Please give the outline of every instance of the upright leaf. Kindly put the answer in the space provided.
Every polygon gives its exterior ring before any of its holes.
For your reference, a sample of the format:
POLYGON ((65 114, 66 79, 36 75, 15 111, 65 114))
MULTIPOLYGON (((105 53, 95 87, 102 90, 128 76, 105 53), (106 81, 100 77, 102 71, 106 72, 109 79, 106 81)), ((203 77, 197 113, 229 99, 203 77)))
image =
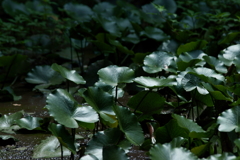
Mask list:
POLYGON ((134 71, 131 69, 127 67, 119 67, 115 65, 111 65, 113 66, 110 66, 103 68, 98 71, 98 76, 99 74, 100 80, 101 80, 108 84, 113 86, 117 86, 120 83, 131 83, 134 78, 134 71))
POLYGON ((77 121, 79 121, 89 123, 93 123, 97 121, 98 121, 98 116, 96 112, 90 107, 80 107, 76 100, 66 91, 62 89, 57 89, 53 94, 49 94, 47 97, 47 105, 45 106, 49 111, 51 117, 52 115, 55 119, 57 121, 61 124, 65 125, 66 127, 73 128, 78 128, 78 124, 77 121))
POLYGON ((236 106, 223 112, 221 114, 218 118, 217 121, 218 124, 220 124, 218 130, 222 132, 230 132, 235 129, 236 132, 240 132, 240 117, 239 119, 240 113, 240 106, 236 106))
POLYGON ((114 106, 114 110, 118 119, 119 126, 121 131, 123 131, 127 139, 133 144, 138 146, 142 144, 144 140, 144 135, 141 127, 137 119, 133 113, 128 109, 124 107, 118 106, 114 106))

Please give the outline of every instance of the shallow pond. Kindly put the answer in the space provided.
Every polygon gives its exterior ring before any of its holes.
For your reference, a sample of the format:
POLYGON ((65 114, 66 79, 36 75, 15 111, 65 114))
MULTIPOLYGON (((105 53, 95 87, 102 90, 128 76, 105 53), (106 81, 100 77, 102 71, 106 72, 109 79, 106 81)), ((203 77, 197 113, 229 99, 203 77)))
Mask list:
MULTIPOLYGON (((3 116, 3 114, 13 113, 22 110, 27 113, 30 114, 35 117, 46 117, 48 116, 48 112, 44 109, 46 97, 40 93, 36 92, 34 92, 30 89, 27 88, 25 83, 21 83, 23 84, 18 84, 14 89, 17 95, 21 95, 22 99, 18 101, 6 102, 1 102, 0 105, 0 112, 3 116)), ((52 136, 50 134, 42 133, 33 133, 29 131, 30 132, 13 135, 18 140, 15 144, 11 145, 4 146, 0 146, 0 160, 23 160, 32 159, 33 151, 34 146, 40 144, 41 140, 46 139, 46 137, 52 136)), ((137 147, 133 147, 128 154, 130 159, 131 160, 145 160, 150 159, 146 156, 144 151, 137 150, 137 147)), ((42 158, 37 160, 44 160, 44 159, 48 160, 52 159, 53 160, 57 160, 61 158, 42 158)), ((83 136, 85 137, 87 136, 85 131, 79 131, 78 133, 83 136)), ((1 135, 6 135, 6 133, 2 133, 0 132, 1 135)), ((69 157, 65 157, 64 159, 69 159, 69 157)), ((78 158, 77 156, 76 159, 78 158)))

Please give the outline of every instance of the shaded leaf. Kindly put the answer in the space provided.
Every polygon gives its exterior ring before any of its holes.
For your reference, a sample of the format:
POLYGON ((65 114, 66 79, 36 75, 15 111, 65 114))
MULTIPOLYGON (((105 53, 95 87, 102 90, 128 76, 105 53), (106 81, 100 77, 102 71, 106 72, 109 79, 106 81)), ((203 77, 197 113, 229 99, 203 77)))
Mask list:
POLYGON ((114 110, 118 119, 119 126, 121 131, 124 132, 125 135, 128 140, 133 144, 138 146, 142 144, 144 140, 144 135, 141 127, 137 119, 133 113, 128 109, 124 107, 118 106, 114 106, 114 110))
MULTIPOLYGON (((85 153, 86 154, 92 155, 99 159, 102 159, 103 153, 103 147, 109 146, 112 147, 116 145, 119 141, 121 137, 122 134, 120 130, 116 128, 108 128, 110 129, 105 129, 107 130, 97 132, 88 143, 87 146, 85 153)), ((85 160, 85 158, 83 159, 85 160)))
POLYGON ((76 148, 74 144, 74 140, 73 138, 65 128, 65 127, 60 124, 56 124, 52 123, 48 126, 49 132, 50 130, 52 134, 57 137, 57 138, 62 145, 69 149, 72 153, 76 153, 76 148))
POLYGON ((107 146, 103 147, 103 160, 108 160, 110 159, 114 160, 112 159, 117 160, 128 160, 128 158, 124 150, 117 146, 107 146))
POLYGON ((81 76, 74 70, 69 71, 69 70, 63 67, 62 66, 55 63, 53 64, 52 64, 51 68, 58 72, 65 78, 77 84, 85 84, 86 82, 83 78, 82 76, 81 76))

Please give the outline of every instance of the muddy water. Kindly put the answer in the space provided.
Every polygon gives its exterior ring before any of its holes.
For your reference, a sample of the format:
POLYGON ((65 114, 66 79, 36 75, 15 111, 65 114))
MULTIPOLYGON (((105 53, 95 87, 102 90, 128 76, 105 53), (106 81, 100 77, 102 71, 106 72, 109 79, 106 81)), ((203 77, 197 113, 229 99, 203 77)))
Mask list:
MULTIPOLYGON (((36 92, 34 92, 26 87, 26 84, 22 83, 24 84, 18 84, 15 89, 14 89, 17 95, 21 95, 22 99, 18 101, 12 102, 0 102, 0 112, 2 115, 5 114, 17 112, 23 109, 25 113, 30 114, 35 117, 47 117, 48 115, 48 111, 42 108, 45 106, 46 97, 40 93, 36 92)), ((14 145, 0 146, 0 160, 27 160, 32 159, 33 152, 34 146, 39 145, 41 141, 52 135, 50 135, 45 133, 30 133, 30 130, 29 133, 20 134, 12 135, 19 140, 14 145)), ((145 152, 137 150, 137 148, 136 147, 131 149, 129 153, 128 153, 130 160, 145 160, 149 159, 146 155, 145 157, 145 152)), ((36 159, 39 160, 58 160, 61 158, 43 158, 41 159, 36 159)), ((87 137, 86 132, 79 132, 79 134, 85 137, 86 135, 87 137)), ((0 135, 8 135, 5 133, 1 133, 0 131, 0 135)), ((69 157, 65 157, 64 159, 69 159, 69 157)), ((76 159, 78 158, 77 156, 76 159)))

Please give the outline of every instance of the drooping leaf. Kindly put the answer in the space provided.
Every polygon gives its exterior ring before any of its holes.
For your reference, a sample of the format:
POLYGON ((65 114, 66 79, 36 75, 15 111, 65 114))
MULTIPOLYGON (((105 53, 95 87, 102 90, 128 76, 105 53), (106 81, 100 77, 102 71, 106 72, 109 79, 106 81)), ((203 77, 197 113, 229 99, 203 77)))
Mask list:
POLYGON ((23 118, 22 118, 15 121, 20 127, 25 128, 29 130, 32 130, 37 128, 40 127, 40 121, 44 119, 36 117, 28 116, 23 118))
POLYGON ((49 132, 50 130, 52 134, 56 137, 57 137, 57 138, 62 145, 69 149, 72 153, 76 153, 76 148, 74 144, 74 140, 73 138, 65 128, 65 127, 60 124, 56 124, 52 123, 48 126, 49 132))
POLYGON ((65 78, 77 84, 85 84, 86 82, 83 78, 82 76, 81 76, 74 70, 69 71, 69 70, 64 67, 62 67, 62 66, 55 63, 54 64, 53 63, 51 67, 53 67, 51 68, 58 72, 65 78))
POLYGON ((239 119, 240 111, 240 106, 236 106, 223 112, 221 114, 218 118, 217 121, 218 124, 220 124, 218 130, 222 132, 229 132, 235 129, 236 132, 240 132, 240 117, 239 119))
POLYGON ((149 26, 145 28, 145 31, 143 31, 139 34, 142 36, 144 35, 148 37, 157 41, 166 41, 164 40, 168 39, 168 37, 161 29, 154 27, 149 27, 149 26))
POLYGON ((119 141, 121 137, 122 134, 120 130, 116 128, 108 128, 110 129, 105 129, 107 130, 97 132, 88 143, 87 146, 85 153, 86 154, 92 155, 98 158, 98 159, 102 159, 103 153, 103 147, 109 146, 112 147, 116 145, 119 141))
POLYGON ((161 78, 163 79, 158 78, 148 77, 140 76, 142 77, 138 77, 134 79, 134 82, 139 83, 141 85, 142 85, 147 88, 158 88, 162 87, 171 86, 175 84, 176 84, 175 79, 167 78, 165 79, 161 78))
POLYGON ((120 83, 131 83, 134 78, 134 71, 131 69, 127 67, 119 67, 115 65, 111 65, 113 66, 110 66, 103 68, 98 71, 98 74, 101 80, 107 84, 114 86, 116 86, 120 83))
MULTIPOLYGON (((59 141, 55 136, 51 136, 41 142, 41 144, 37 145, 34 149, 33 154, 33 158, 45 158, 56 157, 60 157, 61 155, 61 150, 59 141)), ((69 156, 71 153, 67 148, 63 146, 63 155, 65 156, 69 156)))
POLYGON ((64 78, 57 72, 52 69, 51 66, 46 65, 44 66, 37 66, 34 68, 33 68, 31 72, 29 72, 26 78, 26 81, 29 83, 45 85, 45 89, 46 88, 51 85, 55 85, 60 84, 64 81, 64 78))
POLYGON ((143 91, 138 93, 132 97, 131 98, 128 102, 127 105, 131 108, 135 110, 136 108, 138 112, 139 111, 140 111, 144 114, 151 114, 149 115, 156 113, 156 114, 160 113, 161 109, 165 106, 163 106, 165 103, 165 98, 159 95, 158 93, 154 92, 147 91, 143 91), (155 99, 153 102, 152 99, 155 99))
POLYGON ((18 142, 19 140, 13 136, 9 135, 0 135, 0 146, 4 146, 16 144, 17 140, 18 142))
POLYGON ((145 57, 144 62, 143 70, 148 73, 156 73, 161 71, 165 69, 166 71, 170 65, 173 58, 171 55, 166 52, 160 51, 156 51, 158 52, 154 52, 149 55, 145 57))
POLYGON ((121 131, 125 134, 126 137, 132 144, 137 145, 137 146, 142 144, 144 140, 144 135, 141 127, 137 119, 133 113, 128 109, 124 107, 118 106, 114 106, 114 110, 118 119, 119 126, 121 131))
POLYGON ((181 145, 185 140, 182 138, 178 137, 178 138, 173 139, 173 141, 169 143, 163 144, 164 145, 157 143, 159 144, 154 145, 150 150, 150 156, 152 160, 197 160, 197 157, 189 151, 187 149, 180 147, 181 145))
POLYGON ((21 99, 23 97, 21 96, 17 96, 13 90, 12 87, 8 86, 4 86, 2 90, 0 90, 0 101, 13 101, 11 100, 17 101, 21 99))
POLYGON ((45 106, 49 111, 51 117, 52 115, 55 119, 57 121, 61 124, 65 125, 66 127, 73 128, 78 128, 77 120, 78 121, 89 123, 93 123, 97 121, 98 121, 98 116, 96 112, 90 107, 86 106, 80 106, 76 100, 66 91, 62 89, 57 89, 53 94, 49 94, 47 97, 47 105, 45 106))

